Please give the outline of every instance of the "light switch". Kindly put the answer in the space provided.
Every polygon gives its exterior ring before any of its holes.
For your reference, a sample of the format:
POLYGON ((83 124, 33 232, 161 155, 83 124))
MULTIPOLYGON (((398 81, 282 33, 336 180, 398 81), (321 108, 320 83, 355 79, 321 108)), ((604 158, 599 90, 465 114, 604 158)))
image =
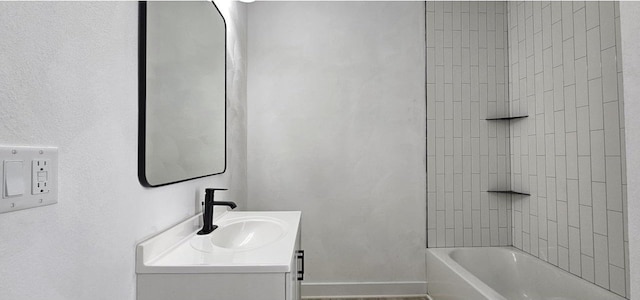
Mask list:
POLYGON ((4 185, 5 187, 4 198, 19 196, 23 195, 25 186, 24 178, 24 174, 23 161, 4 161, 4 176, 5 180, 4 185))

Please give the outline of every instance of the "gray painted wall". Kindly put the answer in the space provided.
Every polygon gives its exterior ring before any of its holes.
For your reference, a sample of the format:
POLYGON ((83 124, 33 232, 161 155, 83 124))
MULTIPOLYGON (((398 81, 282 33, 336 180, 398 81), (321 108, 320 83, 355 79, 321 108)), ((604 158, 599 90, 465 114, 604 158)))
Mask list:
POLYGON ((640 114, 640 85, 636 84, 640 81, 640 57, 637 53, 640 49, 640 21, 638 17, 640 13, 640 2, 624 1, 620 3, 620 19, 622 54, 624 78, 625 118, 627 162, 628 204, 628 229, 630 273, 630 293, 631 299, 638 299, 640 295, 640 217, 640 175, 636 170, 640 169, 640 122, 640 118, 636 117, 640 114))
POLYGON ((257 2, 249 5, 248 156, 249 208, 261 210, 302 210, 303 246, 306 250, 308 283, 329 282, 388 282, 425 280, 424 260, 426 212, 425 141, 424 2, 257 2))

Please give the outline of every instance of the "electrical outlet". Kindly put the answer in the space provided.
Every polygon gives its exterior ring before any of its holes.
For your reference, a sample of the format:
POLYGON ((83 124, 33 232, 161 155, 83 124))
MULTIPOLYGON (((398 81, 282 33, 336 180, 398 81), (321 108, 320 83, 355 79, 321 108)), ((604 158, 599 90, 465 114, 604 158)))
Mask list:
POLYGON ((51 164, 50 160, 46 159, 37 159, 32 161, 32 194, 36 195, 50 192, 50 181, 49 179, 51 175, 51 164))

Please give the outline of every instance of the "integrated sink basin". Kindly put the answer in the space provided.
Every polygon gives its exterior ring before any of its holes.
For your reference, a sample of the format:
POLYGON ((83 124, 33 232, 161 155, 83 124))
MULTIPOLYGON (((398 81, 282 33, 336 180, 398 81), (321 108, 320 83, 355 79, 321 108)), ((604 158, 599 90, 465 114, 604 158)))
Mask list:
POLYGON ((208 235, 192 237, 190 244, 194 249, 205 252, 212 252, 217 248, 221 248, 236 251, 246 251, 255 249, 266 246, 279 240, 285 236, 287 224, 276 218, 263 217, 242 217, 227 219, 217 224, 218 228, 208 235))
POLYGON ((245 218, 233 219, 218 225, 220 227, 210 235, 213 245, 223 248, 242 250, 250 250, 264 246, 276 241, 283 237, 286 231, 286 225, 277 219, 261 217, 263 218, 245 218))
POLYGON ((290 272, 292 254, 296 245, 296 238, 298 234, 301 212, 254 212, 228 211, 214 218, 213 224, 218 225, 217 229, 206 235, 195 234, 202 226, 202 214, 197 215, 138 245, 136 270, 138 274, 147 273, 257 273, 290 272))

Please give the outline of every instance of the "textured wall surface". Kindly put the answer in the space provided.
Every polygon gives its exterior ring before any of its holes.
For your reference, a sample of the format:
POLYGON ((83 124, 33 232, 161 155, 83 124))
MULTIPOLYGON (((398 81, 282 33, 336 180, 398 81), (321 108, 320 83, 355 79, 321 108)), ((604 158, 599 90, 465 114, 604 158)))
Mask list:
POLYGON ((640 298, 640 217, 640 176, 636 170, 640 169, 640 121, 640 103, 639 99, 640 91, 640 85, 634 83, 640 82, 640 57, 638 53, 640 49, 640 21, 638 17, 640 13, 640 2, 624 1, 620 3, 620 30, 624 78, 624 89, 625 107, 624 112, 626 136, 627 167, 628 199, 628 228, 630 275, 630 299, 636 299, 640 298))
POLYGON ((424 250, 426 242, 425 114, 424 29, 424 2, 257 2, 249 5, 249 96, 248 127, 249 209, 302 210, 303 245, 306 250, 308 282, 369 282, 425 281, 424 250))
POLYGON ((626 181, 621 57, 618 2, 574 2, 513 2, 509 3, 510 83, 511 113, 529 114, 528 118, 511 124, 512 185, 516 188, 531 192, 531 196, 513 200, 513 245, 552 264, 623 296, 627 294, 625 287, 627 262, 625 254, 627 237, 625 224, 626 206, 626 181))
POLYGON ((485 120, 489 118, 509 116, 508 90, 507 22, 505 2, 428 2, 427 7, 427 138, 428 196, 428 247, 479 246, 500 246, 511 245, 511 203, 509 195, 486 192, 490 190, 508 190, 510 186, 509 163, 509 121, 485 120))
POLYGON ((59 204, 0 215, 0 274, 1 298, 10 300, 47 299, 135 299, 135 245, 144 239, 194 214, 195 203, 201 189, 210 186, 229 186, 232 190, 225 198, 239 201, 241 209, 246 207, 246 97, 245 93, 246 15, 244 6, 225 2, 221 6, 229 27, 228 102, 228 166, 226 174, 153 189, 142 188, 137 179, 137 2, 0 2, 0 120, 0 142, 4 145, 43 145, 59 147, 59 204))

